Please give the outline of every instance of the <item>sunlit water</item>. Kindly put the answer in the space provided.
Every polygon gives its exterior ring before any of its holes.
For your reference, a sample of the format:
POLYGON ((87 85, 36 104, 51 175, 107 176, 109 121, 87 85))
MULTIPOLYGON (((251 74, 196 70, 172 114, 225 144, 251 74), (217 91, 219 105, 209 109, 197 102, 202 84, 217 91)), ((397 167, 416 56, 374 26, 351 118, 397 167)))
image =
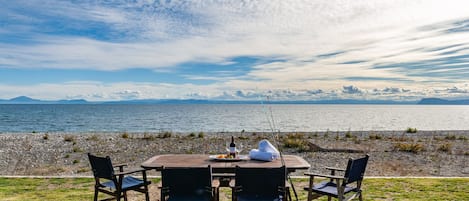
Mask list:
POLYGON ((157 104, 153 105, 0 105, 0 132, 88 132, 92 131, 101 132, 121 131, 136 132, 157 132, 161 131, 190 132, 202 131, 206 132, 233 131, 270 131, 272 127, 281 131, 311 131, 382 130, 403 130, 409 127, 414 127, 420 130, 469 130, 469 106, 411 105, 264 105, 252 105, 236 104, 230 105, 206 104, 187 104, 181 105, 173 104, 157 104), (269 123, 273 118, 273 124, 269 123))

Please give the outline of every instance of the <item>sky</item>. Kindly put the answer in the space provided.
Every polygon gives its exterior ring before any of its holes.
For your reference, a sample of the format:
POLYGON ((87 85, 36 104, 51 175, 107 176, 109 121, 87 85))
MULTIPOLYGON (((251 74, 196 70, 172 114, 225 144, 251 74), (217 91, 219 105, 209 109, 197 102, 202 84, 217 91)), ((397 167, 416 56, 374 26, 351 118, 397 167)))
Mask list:
POLYGON ((272 100, 315 100, 348 99, 410 101, 430 97, 457 99, 469 98, 469 1, 464 0, 215 0, 172 1, 140 0, 0 0, 0 99, 8 99, 23 95, 43 100, 82 99, 97 101, 143 99, 205 99, 228 100, 257 100, 267 96, 272 100))

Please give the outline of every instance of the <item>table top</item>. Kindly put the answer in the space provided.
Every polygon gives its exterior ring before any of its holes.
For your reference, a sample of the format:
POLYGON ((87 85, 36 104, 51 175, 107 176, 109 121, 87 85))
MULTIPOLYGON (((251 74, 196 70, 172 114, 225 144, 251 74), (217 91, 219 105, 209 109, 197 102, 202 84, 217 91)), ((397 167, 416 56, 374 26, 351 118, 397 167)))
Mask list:
MULTIPOLYGON (((230 173, 234 172, 236 166, 243 167, 266 168, 281 167, 282 163, 280 159, 269 162, 269 161, 248 160, 234 161, 224 161, 210 160, 209 155, 197 154, 167 154, 163 155, 157 155, 147 160, 141 164, 142 168, 161 170, 164 165, 164 167, 179 168, 204 167, 211 166, 214 173, 230 173)), ((283 155, 285 165, 289 172, 293 172, 300 169, 306 169, 310 168, 310 164, 305 160, 299 156, 291 155, 283 155)))

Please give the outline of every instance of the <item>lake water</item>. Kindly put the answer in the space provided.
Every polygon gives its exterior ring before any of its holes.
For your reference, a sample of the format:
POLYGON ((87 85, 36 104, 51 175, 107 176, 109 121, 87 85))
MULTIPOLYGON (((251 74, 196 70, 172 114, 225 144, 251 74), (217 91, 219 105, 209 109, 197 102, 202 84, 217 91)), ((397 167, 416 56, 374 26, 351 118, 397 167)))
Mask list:
POLYGON ((343 131, 350 130, 354 131, 367 130, 403 130, 409 127, 414 127, 420 130, 469 130, 469 106, 427 105, 317 105, 299 104, 283 105, 205 104, 189 104, 119 105, 93 104, 91 105, 0 105, 0 132, 4 133, 9 132, 111 132, 119 131, 136 132, 157 132, 162 131, 185 132, 198 132, 241 131, 241 130, 261 132, 271 130, 270 122, 273 118, 275 130, 286 131, 343 131))

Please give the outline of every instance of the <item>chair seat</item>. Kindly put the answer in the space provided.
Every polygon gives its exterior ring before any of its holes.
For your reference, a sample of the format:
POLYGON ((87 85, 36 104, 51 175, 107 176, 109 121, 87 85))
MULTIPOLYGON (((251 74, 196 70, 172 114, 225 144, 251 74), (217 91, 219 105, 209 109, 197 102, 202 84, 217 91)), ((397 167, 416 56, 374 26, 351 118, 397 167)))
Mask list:
MULTIPOLYGON (((131 188, 138 187, 144 185, 144 181, 131 176, 127 176, 123 178, 122 185, 122 190, 126 190, 131 188)), ((116 189, 114 182, 110 181, 103 183, 102 184, 102 185, 108 187, 112 189, 116 189)))
MULTIPOLYGON (((331 196, 338 197, 337 186, 336 184, 331 182, 325 181, 322 182, 318 184, 313 186, 312 192, 329 195, 331 196)), ((357 189, 349 186, 345 186, 344 193, 345 194, 352 191, 357 191, 357 189)), ((309 190, 308 187, 305 187, 305 190, 309 190)))

